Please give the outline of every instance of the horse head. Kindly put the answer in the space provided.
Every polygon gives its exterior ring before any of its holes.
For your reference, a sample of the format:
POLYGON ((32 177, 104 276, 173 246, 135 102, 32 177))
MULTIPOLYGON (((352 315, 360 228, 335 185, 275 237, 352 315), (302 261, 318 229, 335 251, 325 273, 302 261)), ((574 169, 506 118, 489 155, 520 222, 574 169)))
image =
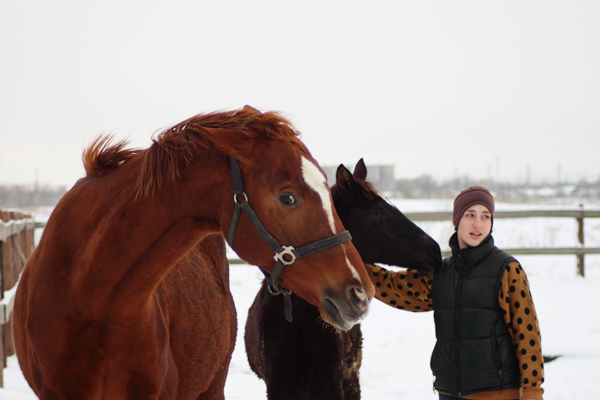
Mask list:
POLYGON ((427 273, 439 266, 441 262, 441 256, 439 244, 429 236, 403 214, 390 202, 376 191, 371 184, 366 181, 367 171, 362 158, 357 164, 353 174, 341 164, 338 168, 336 174, 336 183, 331 189, 336 210, 344 224, 350 231, 353 243, 360 253, 365 263, 380 263, 418 270, 423 273, 427 273))
POLYGON ((239 130, 206 128, 206 137, 218 151, 235 160, 231 165, 239 165, 243 193, 227 184, 226 204, 220 219, 222 230, 231 238, 233 250, 248 263, 259 266, 265 273, 278 275, 280 284, 319 308, 322 318, 327 322, 342 329, 349 329, 366 315, 369 302, 374 292, 360 256, 350 241, 341 240, 337 243, 337 238, 343 237, 345 229, 335 210, 324 172, 301 141, 297 138, 298 134, 289 122, 276 113, 261 113, 253 109, 245 108, 239 112, 245 113, 245 121, 239 123, 239 130), (278 271, 274 258, 277 245, 292 246, 294 252, 306 246, 333 237, 336 245, 298 259, 278 271), (250 212, 242 213, 237 224, 230 223, 238 202, 247 203, 254 212, 259 223, 253 222, 250 212), (262 229, 276 244, 260 235, 262 229))

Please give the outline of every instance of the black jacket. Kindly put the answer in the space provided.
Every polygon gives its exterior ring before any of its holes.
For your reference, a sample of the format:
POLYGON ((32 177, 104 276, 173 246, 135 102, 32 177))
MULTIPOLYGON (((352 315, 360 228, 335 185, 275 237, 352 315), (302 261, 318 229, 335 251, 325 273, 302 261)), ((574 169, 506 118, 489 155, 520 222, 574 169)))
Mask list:
POLYGON ((514 344, 501 314, 498 298, 501 280, 506 266, 514 259, 494 246, 494 242, 491 235, 477 247, 458 250, 456 233, 450 240, 453 256, 443 260, 442 266, 435 272, 432 287, 432 294, 437 342, 431 358, 431 367, 435 377, 434 387, 439 391, 461 397, 475 393, 521 387, 521 378, 514 344))

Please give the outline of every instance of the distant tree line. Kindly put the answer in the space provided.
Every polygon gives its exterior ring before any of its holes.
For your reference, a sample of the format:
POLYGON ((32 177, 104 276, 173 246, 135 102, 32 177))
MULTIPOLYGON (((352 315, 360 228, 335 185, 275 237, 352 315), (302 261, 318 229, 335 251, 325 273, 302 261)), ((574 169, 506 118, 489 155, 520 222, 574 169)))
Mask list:
MULTIPOLYGON (((594 182, 589 182, 584 180, 574 183, 538 183, 532 184, 492 180, 476 180, 467 176, 443 181, 438 181, 428 174, 416 178, 406 179, 397 179, 392 182, 387 182, 385 186, 392 189, 383 192, 390 197, 416 199, 452 199, 463 189, 473 184, 482 185, 490 189, 500 201, 509 202, 526 202, 543 199, 569 198, 578 197, 594 201, 600 200, 600 179, 594 182)), ((46 185, 0 185, 0 208, 40 206, 55 206, 61 198, 67 191, 65 187, 54 187, 46 185)), ((378 182, 374 180, 375 187, 379 186, 378 182)))
POLYGON ((14 208, 36 206, 55 206, 61 198, 67 191, 65 187, 55 187, 44 185, 0 185, 0 208, 14 208))
POLYGON ((395 190, 388 195, 400 198, 425 199, 452 199, 462 190, 471 185, 481 185, 490 189, 500 201, 509 202, 527 202, 531 200, 581 197, 593 201, 600 200, 600 178, 594 182, 585 181, 556 183, 550 182, 530 183, 502 181, 491 179, 476 180, 467 176, 443 181, 438 181, 429 175, 425 175, 410 179, 395 179, 395 190))

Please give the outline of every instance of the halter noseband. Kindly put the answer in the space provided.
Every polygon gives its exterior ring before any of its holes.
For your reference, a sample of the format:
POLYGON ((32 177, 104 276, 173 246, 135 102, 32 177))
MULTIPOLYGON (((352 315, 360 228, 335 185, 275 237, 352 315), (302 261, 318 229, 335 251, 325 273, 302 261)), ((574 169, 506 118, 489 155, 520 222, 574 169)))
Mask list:
POLYGON ((233 243, 238 220, 243 209, 262 238, 271 248, 275 253, 274 257, 275 263, 274 267, 271 273, 261 270, 266 276, 269 292, 273 295, 284 294, 284 299, 285 317, 290 323, 292 320, 290 290, 282 286, 278 279, 280 274, 285 266, 292 264, 299 258, 307 256, 342 244, 351 240, 351 235, 347 230, 296 248, 292 246, 282 246, 272 234, 270 234, 262 224, 249 202, 247 194, 244 191, 240 168, 236 159, 230 156, 230 160, 235 194, 234 199, 235 207, 228 234, 227 241, 230 247, 233 248, 233 243))

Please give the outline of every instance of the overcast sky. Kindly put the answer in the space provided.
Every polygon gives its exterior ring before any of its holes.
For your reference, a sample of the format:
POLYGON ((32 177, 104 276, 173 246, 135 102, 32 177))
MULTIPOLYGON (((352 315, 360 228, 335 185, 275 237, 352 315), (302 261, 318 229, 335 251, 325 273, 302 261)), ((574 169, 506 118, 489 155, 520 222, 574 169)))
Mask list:
POLYGON ((427 173, 437 180, 467 175, 474 178, 527 179, 599 179, 600 170, 600 1, 375 1, 152 1, 106 0, 99 2, 55 0, 0 0, 0 183, 44 184, 72 186, 83 174, 81 152, 100 131, 130 139, 133 147, 148 147, 152 134, 196 114, 248 105, 263 110, 284 111, 302 132, 304 141, 321 165, 346 164, 350 169, 362 156, 368 164, 396 164, 396 178, 413 178, 427 173))

